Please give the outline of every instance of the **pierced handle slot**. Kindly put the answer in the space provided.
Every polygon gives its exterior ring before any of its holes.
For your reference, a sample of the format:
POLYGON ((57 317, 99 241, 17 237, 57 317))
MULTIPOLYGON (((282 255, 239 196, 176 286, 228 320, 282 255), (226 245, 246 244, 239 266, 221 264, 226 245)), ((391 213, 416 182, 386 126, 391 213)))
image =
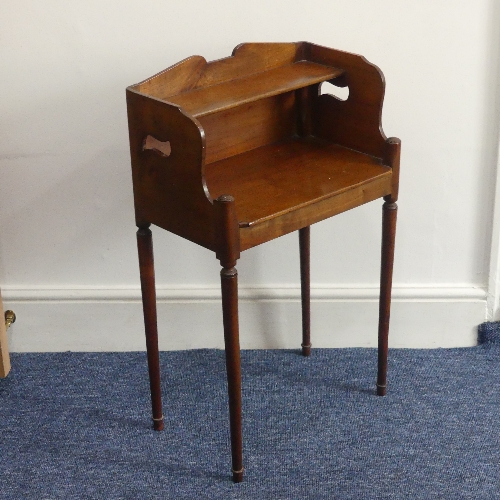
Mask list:
POLYGON ((163 157, 168 157, 171 153, 171 146, 169 141, 162 142, 150 135, 147 135, 143 142, 143 151, 147 150, 151 150, 163 157))

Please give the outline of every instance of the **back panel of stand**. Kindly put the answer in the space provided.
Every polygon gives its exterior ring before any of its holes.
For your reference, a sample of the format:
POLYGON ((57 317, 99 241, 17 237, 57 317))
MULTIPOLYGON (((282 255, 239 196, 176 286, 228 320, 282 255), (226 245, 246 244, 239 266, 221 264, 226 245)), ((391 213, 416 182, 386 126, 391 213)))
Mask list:
POLYGON ((206 141, 206 150, 205 163, 208 164, 223 159, 266 145, 279 141, 296 134, 297 127, 296 92, 287 92, 287 93, 270 97, 221 112, 208 115, 199 119, 205 131, 206 141))

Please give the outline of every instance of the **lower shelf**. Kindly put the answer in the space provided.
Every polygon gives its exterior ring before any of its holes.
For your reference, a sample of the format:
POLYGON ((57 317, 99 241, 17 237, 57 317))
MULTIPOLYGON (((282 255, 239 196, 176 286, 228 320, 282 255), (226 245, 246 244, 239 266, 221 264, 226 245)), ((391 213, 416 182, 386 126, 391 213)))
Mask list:
POLYGON ((213 199, 223 194, 228 194, 234 197, 240 227, 249 227, 260 224, 328 199, 342 195, 343 203, 348 205, 349 191, 358 198, 360 188, 373 191, 368 198, 375 199, 390 192, 392 170, 388 167, 380 164, 378 159, 313 137, 303 138, 295 137, 206 165, 205 176, 208 189, 213 199))

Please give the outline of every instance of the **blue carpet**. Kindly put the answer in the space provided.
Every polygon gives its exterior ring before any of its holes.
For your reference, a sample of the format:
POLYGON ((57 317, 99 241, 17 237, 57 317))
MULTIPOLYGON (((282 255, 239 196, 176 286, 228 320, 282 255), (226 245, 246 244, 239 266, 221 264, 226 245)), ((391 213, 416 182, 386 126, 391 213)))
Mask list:
POLYGON ((144 353, 82 353, 12 354, 12 373, 0 383, 0 498, 5 499, 417 499, 500 499, 500 326, 486 323, 479 328, 480 345, 470 349, 390 350, 388 395, 384 398, 375 397, 376 351, 372 349, 316 349, 308 360, 293 351, 246 351, 242 352, 245 481, 235 486, 231 481, 224 355, 222 351, 206 350, 161 353, 166 431, 159 433, 150 429, 148 380, 144 353))

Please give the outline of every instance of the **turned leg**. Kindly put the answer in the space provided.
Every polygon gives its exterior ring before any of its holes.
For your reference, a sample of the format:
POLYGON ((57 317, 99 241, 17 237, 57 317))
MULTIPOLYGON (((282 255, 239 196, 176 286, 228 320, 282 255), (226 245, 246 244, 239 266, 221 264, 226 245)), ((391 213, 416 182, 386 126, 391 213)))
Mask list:
POLYGON ((142 297, 148 362, 152 407, 154 429, 160 431, 164 426, 162 410, 160 376, 160 370, 158 344, 156 300, 154 267, 152 235, 149 225, 138 228, 137 237, 142 297))
POLYGON ((310 332, 310 225, 299 230, 300 262, 301 286, 302 318, 302 354, 305 356, 309 356, 311 351, 310 332))
POLYGON ((221 269, 221 281, 223 316, 226 363, 228 386, 232 464, 233 482, 241 482, 243 478, 242 449, 242 411, 241 376, 238 312, 238 295, 237 272, 235 267, 225 268, 221 269))
POLYGON ((221 195, 214 203, 216 226, 216 256, 222 265, 221 276, 222 304, 227 377, 228 385, 232 469, 233 481, 237 483, 243 481, 242 442, 242 409, 240 353, 238 315, 238 288, 236 262, 240 255, 239 246, 239 227, 235 207, 234 198, 229 195, 221 195))
POLYGON ((391 295, 394 253, 397 211, 396 202, 386 201, 383 206, 381 272, 379 314, 378 347, 378 365, 377 388, 377 395, 382 396, 386 395, 387 377, 388 339, 390 317, 391 295))

